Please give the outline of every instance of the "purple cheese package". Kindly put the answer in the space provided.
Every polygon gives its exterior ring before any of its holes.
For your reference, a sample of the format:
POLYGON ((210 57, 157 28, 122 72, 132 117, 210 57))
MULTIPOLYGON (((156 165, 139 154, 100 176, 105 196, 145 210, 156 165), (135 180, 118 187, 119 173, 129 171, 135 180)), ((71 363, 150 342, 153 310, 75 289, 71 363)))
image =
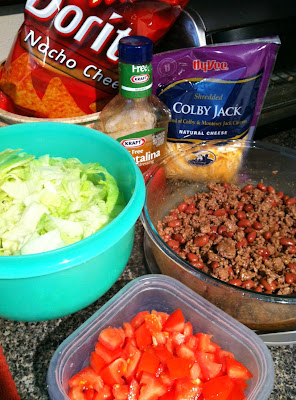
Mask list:
POLYGON ((153 92, 171 109, 172 119, 169 124, 167 145, 166 152, 183 150, 195 144, 201 144, 195 152, 190 152, 190 156, 178 157, 167 169, 168 174, 194 178, 198 175, 198 180, 211 180, 227 182, 233 180, 242 160, 243 151, 242 140, 251 140, 254 134, 280 44, 280 39, 276 37, 257 39, 171 51, 154 55, 152 62, 153 68, 153 92))

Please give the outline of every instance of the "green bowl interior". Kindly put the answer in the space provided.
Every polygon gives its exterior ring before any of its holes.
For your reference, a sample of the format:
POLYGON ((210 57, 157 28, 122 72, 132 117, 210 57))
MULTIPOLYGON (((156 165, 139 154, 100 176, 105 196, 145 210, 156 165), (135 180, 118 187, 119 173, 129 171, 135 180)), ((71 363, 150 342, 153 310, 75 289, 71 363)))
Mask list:
POLYGON ((1 128, 0 133, 0 151, 10 148, 15 149, 20 149, 37 157, 46 154, 55 157, 71 158, 76 156, 82 163, 98 162, 107 169, 110 174, 115 178, 124 197, 127 205, 120 215, 100 231, 77 243, 60 249, 38 254, 23 256, 4 256, 1 260, 2 267, 0 277, 8 279, 41 275, 51 273, 84 262, 110 247, 126 233, 131 229, 140 213, 144 202, 145 188, 143 177, 130 154, 118 142, 104 134, 89 128, 70 124, 41 122, 37 123, 19 124, 1 128))

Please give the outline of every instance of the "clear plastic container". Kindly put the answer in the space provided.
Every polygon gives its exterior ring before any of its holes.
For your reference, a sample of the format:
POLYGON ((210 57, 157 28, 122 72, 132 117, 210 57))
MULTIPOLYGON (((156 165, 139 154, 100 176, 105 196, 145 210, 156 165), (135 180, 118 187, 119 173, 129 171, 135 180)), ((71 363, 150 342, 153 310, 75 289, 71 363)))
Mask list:
POLYGON ((83 368, 89 365, 88 360, 98 338, 100 331, 109 326, 121 326, 123 322, 129 321, 140 311, 153 309, 170 313, 179 307, 182 311, 186 319, 192 322, 194 332, 203 332, 213 335, 212 340, 226 350, 233 352, 236 358, 243 363, 253 373, 253 378, 248 381, 249 385, 245 392, 248 400, 267 400, 272 390, 274 379, 274 367, 270 352, 266 346, 256 334, 184 285, 176 280, 167 276, 154 274, 141 277, 134 280, 128 284, 61 344, 55 353, 50 363, 47 378, 48 389, 51 400, 64 400, 68 399, 67 393, 69 389, 68 384, 69 378, 83 368))

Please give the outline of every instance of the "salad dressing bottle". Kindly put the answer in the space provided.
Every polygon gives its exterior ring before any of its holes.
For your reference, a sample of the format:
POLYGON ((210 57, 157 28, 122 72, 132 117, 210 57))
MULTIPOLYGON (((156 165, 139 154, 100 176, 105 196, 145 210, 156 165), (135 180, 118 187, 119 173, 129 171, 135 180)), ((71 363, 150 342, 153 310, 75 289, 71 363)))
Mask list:
POLYGON ((94 128, 104 133, 109 135, 118 141, 128 150, 143 173, 158 159, 164 155, 165 149, 168 125, 171 118, 170 110, 156 96, 152 94, 152 68, 151 63, 153 51, 153 42, 148 38, 141 36, 130 36, 121 39, 118 46, 119 58, 119 94, 110 101, 101 112, 100 118, 94 126, 94 128))

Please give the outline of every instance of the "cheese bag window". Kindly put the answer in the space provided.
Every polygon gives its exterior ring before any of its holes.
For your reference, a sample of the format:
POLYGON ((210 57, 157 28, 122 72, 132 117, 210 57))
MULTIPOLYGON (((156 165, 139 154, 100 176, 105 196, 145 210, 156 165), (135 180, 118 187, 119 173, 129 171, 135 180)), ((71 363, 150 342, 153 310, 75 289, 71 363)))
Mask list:
POLYGON ((154 42, 159 40, 173 24, 189 0, 27 0, 25 7, 25 20, 17 35, 15 42, 5 63, 0 70, 0 108, 21 115, 45 118, 59 118, 76 117, 100 111, 118 92, 118 58, 117 51, 119 40, 123 37, 136 34, 148 37, 154 42))
POLYGON ((154 72, 154 83, 153 90, 171 111, 172 119, 169 125, 166 152, 177 150, 187 145, 203 143, 202 149, 191 155, 189 159, 185 157, 178 160, 168 173, 186 178, 202 180, 229 181, 233 178, 240 165, 243 151, 241 146, 223 146, 223 142, 252 139, 261 109, 280 43, 278 36, 271 38, 178 50, 154 55, 152 63, 154 72), (214 145, 219 141, 219 146, 214 145))

